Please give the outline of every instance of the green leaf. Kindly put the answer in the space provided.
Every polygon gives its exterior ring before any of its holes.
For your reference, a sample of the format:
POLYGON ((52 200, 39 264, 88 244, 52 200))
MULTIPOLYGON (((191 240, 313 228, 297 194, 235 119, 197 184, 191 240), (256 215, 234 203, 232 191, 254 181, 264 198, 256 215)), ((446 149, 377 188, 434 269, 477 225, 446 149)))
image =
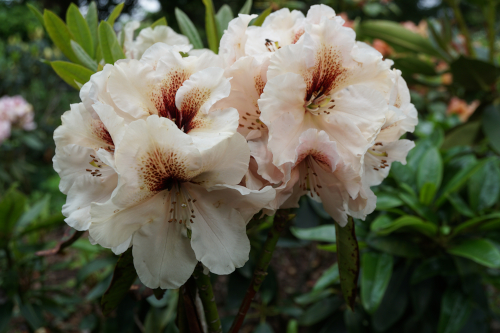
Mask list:
POLYGON ((466 221, 458 226, 454 229, 454 234, 464 233, 469 230, 473 228, 477 227, 481 225, 485 222, 491 220, 500 218, 500 212, 495 212, 497 213, 494 213, 482 216, 466 221))
POLYGON ((272 11, 272 7, 269 7, 260 14, 255 20, 253 24, 255 26, 262 26, 262 23, 263 25, 265 19, 270 15, 272 11))
POLYGON ((205 29, 208 42, 209 49, 211 49, 214 53, 218 53, 219 46, 219 42, 220 38, 217 31, 217 27, 214 10, 213 4, 212 0, 202 0, 205 6, 205 29))
POLYGON ((318 227, 308 228, 303 228, 291 227, 290 230, 294 236, 300 239, 307 240, 315 241, 334 242, 336 241, 335 226, 333 225, 323 225, 318 227))
POLYGON ((270 324, 269 324, 266 322, 261 322, 255 329, 253 332, 254 333, 274 333, 274 331, 270 324))
POLYGON ((413 230, 421 233, 427 236, 431 237, 437 234, 437 226, 429 222, 424 221, 416 216, 407 215, 401 217, 389 224, 385 224, 383 228, 379 227, 377 230, 377 233, 383 235, 387 235, 402 228, 413 230))
POLYGON ((181 33, 187 36, 194 49, 203 49, 203 44, 197 30, 193 23, 189 18, 183 11, 178 8, 175 8, 175 14, 181 33))
POLYGON ((478 133, 481 125, 479 121, 471 121, 459 126, 454 129, 448 134, 446 136, 442 146, 443 149, 447 149, 458 146, 472 145, 473 144, 478 133))
POLYGON ((45 196, 44 198, 40 200, 36 203, 27 211, 21 216, 17 222, 17 227, 20 228, 24 227, 27 225, 39 216, 44 208, 46 207, 49 201, 49 197, 45 196))
POLYGON ((408 258, 415 258, 421 256, 421 252, 419 247, 415 244, 398 236, 397 237, 392 235, 386 236, 379 236, 371 235, 366 240, 369 246, 380 251, 394 255, 403 257, 408 258))
POLYGON ((436 190, 440 187, 442 178, 443 170, 443 165, 440 153, 436 148, 430 148, 423 156, 422 160, 420 161, 419 166, 417 170, 417 185, 420 191, 425 184, 429 182, 435 185, 436 190))
POLYGON ((219 10, 215 16, 217 25, 217 27, 219 41, 222 36, 224 32, 227 28, 229 23, 234 17, 234 16, 230 7, 226 4, 224 4, 219 10))
POLYGON ((43 315, 40 308, 30 303, 23 303, 19 304, 19 309, 21 313, 24 318, 28 323, 33 330, 36 330, 41 327, 45 324, 44 322, 43 315))
POLYGON ((246 0, 244 5, 243 6, 240 10, 239 13, 241 14, 245 14, 249 15, 251 11, 252 5, 252 0, 246 0))
POLYGON ((435 206, 440 207, 444 203, 451 193, 456 192, 468 181, 470 177, 474 174, 482 167, 486 160, 481 160, 483 161, 473 163, 462 169, 448 182, 446 184, 443 188, 442 193, 436 201, 435 206))
POLYGON ((433 76, 437 75, 433 64, 428 61, 425 61, 413 56, 402 57, 394 58, 394 67, 401 71, 405 75, 416 74, 420 74, 428 76, 433 76))
POLYGON ((44 19, 45 27, 50 37, 53 42, 63 53, 69 60, 75 63, 78 63, 78 60, 75 54, 73 53, 70 42, 72 38, 71 34, 65 23, 55 14, 48 10, 44 10, 44 19))
POLYGON ((72 40, 71 39, 71 44, 73 51, 79 60, 83 65, 95 73, 96 72, 97 72, 98 65, 83 49, 79 44, 72 40))
POLYGON ((467 258, 477 263, 490 268, 500 268, 500 251, 489 241, 485 239, 469 239, 448 248, 447 252, 454 255, 462 257, 467 258))
POLYGON ((153 29, 157 26, 168 26, 167 21, 165 17, 163 17, 159 19, 152 24, 151 27, 153 29))
POLYGON ((333 284, 339 283, 340 281, 338 263, 336 263, 323 272, 319 279, 316 282, 312 290, 314 291, 318 290, 322 290, 327 287, 333 284))
MULTIPOLYGON (((44 25, 44 19, 42 14, 37 8, 30 4, 27 4, 27 6, 29 9, 35 16, 42 25, 43 27, 44 25)), ((2 331, 0 328, 0 332, 2 331)))
POLYGON ((428 39, 423 37, 420 35, 402 27, 399 23, 390 21, 378 20, 368 20, 359 24, 356 30, 357 34, 373 38, 378 38, 392 45, 401 47, 413 52, 425 54, 442 58, 441 54, 433 46, 428 39))
POLYGON ((361 261, 361 299, 363 306, 368 313, 373 314, 379 306, 389 283, 391 277, 393 265, 393 257, 388 254, 381 254, 373 252, 367 252, 363 254, 361 261))
POLYGON ((115 309, 123 298, 126 296, 137 277, 137 274, 133 262, 132 249, 129 249, 121 255, 116 264, 111 282, 108 288, 101 298, 101 307, 104 315, 109 315, 111 311, 115 309))
POLYGON ((388 286, 381 302, 378 308, 372 316, 372 325, 376 332, 385 332, 398 321, 405 312, 409 299, 408 295, 409 287, 408 275, 405 267, 401 267, 398 269, 394 269, 388 286))
POLYGON ((472 311, 472 302, 464 296, 460 291, 449 288, 445 293, 442 299, 441 306, 441 310, 437 333, 458 333, 466 322, 472 311))
POLYGON ((73 38, 83 49, 90 56, 94 56, 94 47, 91 33, 88 25, 85 19, 75 4, 71 3, 67 11, 66 16, 66 23, 71 34, 72 34, 73 38))
POLYGON ((115 6, 113 10, 109 16, 106 21, 110 24, 111 27, 113 27, 116 20, 120 14, 124 6, 124 2, 121 3, 115 6))
MULTIPOLYGON (((92 1, 89 6, 88 11, 85 18, 91 34, 93 46, 95 53, 89 55, 92 57, 96 56, 98 45, 99 45, 98 34, 98 16, 96 2, 92 1)), ((98 61, 101 59, 95 59, 98 61)))
POLYGON ((500 131, 498 130, 500 127, 500 109, 491 105, 484 109, 482 120, 482 125, 483 131, 485 135, 488 139, 491 146, 499 155, 500 153, 500 131))
POLYGON ((437 189, 435 184, 426 181, 420 191, 420 202, 424 205, 429 206, 432 202, 436 193, 437 189))
POLYGON ((472 211, 468 205, 457 192, 455 192, 448 195, 448 199, 449 201, 452 205, 455 210, 462 215, 465 216, 472 218, 475 217, 475 213, 472 211))
POLYGON ((78 284, 80 284, 87 278, 94 273, 108 267, 113 264, 117 262, 116 261, 115 257, 106 257, 102 258, 99 258, 91 261, 87 264, 81 267, 77 273, 76 278, 78 284))
POLYGON ((7 299, 3 304, 0 304, 0 332, 5 332, 6 329, 9 323, 13 313, 14 303, 11 301, 7 299))
POLYGON ((403 202, 396 195, 385 192, 379 192, 381 193, 377 193, 377 195, 376 210, 383 211, 403 205, 403 202))
POLYGON ((297 320, 293 319, 291 319, 288 323, 286 333, 297 333, 299 332, 298 328, 298 324, 297 320))
POLYGON ((478 171, 472 175, 468 183, 469 202, 472 209, 479 212, 494 205, 498 200, 500 189, 500 171, 495 160, 490 158, 478 171))
POLYGON ((80 89, 78 83, 82 85, 89 81, 91 76, 94 72, 80 65, 68 62, 62 61, 52 61, 51 65, 55 72, 67 83, 71 86, 78 90, 80 89))
POLYGON ((25 206, 26 198, 22 193, 18 191, 12 186, 3 196, 0 202, 0 247, 2 247, 10 241, 10 236, 16 224, 23 214, 25 206))
POLYGON ((450 69, 453 76, 453 82, 462 86, 468 90, 474 91, 481 90, 490 91, 493 84, 497 81, 499 72, 498 68, 490 63, 480 60, 467 58, 463 56, 459 56, 461 57, 454 61, 450 65, 450 69))
POLYGON ((112 27, 109 23, 105 21, 101 21, 99 28, 99 32, 100 48, 102 52, 105 62, 110 64, 114 64, 117 60, 124 59, 125 55, 122 49, 119 45, 116 35, 112 27))
POLYGON ((306 326, 310 326, 315 324, 321 321, 329 316, 339 308, 343 301, 338 297, 330 297, 315 303, 304 312, 298 319, 299 325, 306 326))
POLYGON ((357 282, 359 274, 360 265, 359 258, 359 250, 355 232, 354 223, 352 217, 349 217, 348 222, 345 227, 340 227, 338 223, 335 223, 337 243, 337 255, 339 270, 341 289, 348 307, 352 310, 356 299, 357 282))
POLYGON ((333 289, 323 289, 321 290, 312 290, 311 292, 303 294, 294 298, 295 303, 299 304, 300 305, 305 305, 318 302, 319 301, 333 294, 333 289))

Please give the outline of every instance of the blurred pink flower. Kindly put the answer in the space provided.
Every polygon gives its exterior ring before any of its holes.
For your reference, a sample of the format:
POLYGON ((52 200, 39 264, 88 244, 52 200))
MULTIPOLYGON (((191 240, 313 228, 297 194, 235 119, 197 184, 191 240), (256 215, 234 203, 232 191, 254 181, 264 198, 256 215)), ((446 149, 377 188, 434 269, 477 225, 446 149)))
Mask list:
POLYGON ((466 122, 470 116, 471 116, 480 104, 480 100, 474 100, 471 104, 467 104, 467 102, 457 97, 452 97, 448 105, 447 114, 451 115, 452 114, 457 114, 459 118, 462 122, 466 122))
POLYGON ((384 58, 388 57, 389 56, 393 53, 393 51, 392 47, 382 40, 378 39, 374 39, 372 43, 372 46, 384 56, 384 58))
POLYGON ((35 129, 36 125, 34 119, 33 107, 21 96, 5 96, 0 99, 0 143, 9 137, 11 132, 11 127, 18 127, 28 131, 35 129))
POLYGON ((420 35, 424 37, 428 37, 427 30, 427 22, 423 20, 421 21, 420 21, 418 25, 411 21, 401 22, 400 24, 407 29, 420 35))
POLYGON ((354 21, 349 19, 347 13, 343 12, 341 13, 339 13, 338 16, 339 16, 346 22, 343 25, 343 26, 348 27, 354 29, 354 21))

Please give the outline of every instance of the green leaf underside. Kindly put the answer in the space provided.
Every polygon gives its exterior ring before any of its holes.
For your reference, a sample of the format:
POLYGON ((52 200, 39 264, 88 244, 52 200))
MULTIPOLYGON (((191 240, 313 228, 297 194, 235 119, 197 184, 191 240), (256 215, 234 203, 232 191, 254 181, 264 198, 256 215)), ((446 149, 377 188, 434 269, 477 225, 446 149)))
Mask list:
POLYGON ((54 43, 63 53, 67 58, 73 62, 78 63, 78 60, 76 56, 73 52, 71 47, 70 42, 72 38, 71 34, 68 28, 64 22, 55 14, 49 10, 45 10, 44 15, 44 19, 45 27, 50 37, 54 43))
POLYGON ((175 8, 175 15, 180 29, 182 34, 183 34, 188 38, 194 49, 203 49, 203 44, 197 30, 193 23, 189 18, 183 11, 178 8, 175 8))
POLYGON ((132 249, 129 249, 121 255, 116 264, 111 282, 108 288, 102 297, 101 302, 102 311, 104 315, 109 315, 111 311, 115 309, 123 298, 126 296, 137 277, 137 274, 133 262, 132 249))
POLYGON ((80 12, 77 6, 72 3, 68 9, 66 16, 66 22, 69 30, 72 35, 74 40, 82 47, 89 56, 93 56, 94 52, 94 47, 91 33, 88 25, 85 19, 80 12))
POLYGON ((389 254, 370 252, 365 252, 362 257, 361 293, 361 299, 363 306, 369 313, 373 314, 379 306, 389 283, 391 277, 393 264, 393 257, 389 254))

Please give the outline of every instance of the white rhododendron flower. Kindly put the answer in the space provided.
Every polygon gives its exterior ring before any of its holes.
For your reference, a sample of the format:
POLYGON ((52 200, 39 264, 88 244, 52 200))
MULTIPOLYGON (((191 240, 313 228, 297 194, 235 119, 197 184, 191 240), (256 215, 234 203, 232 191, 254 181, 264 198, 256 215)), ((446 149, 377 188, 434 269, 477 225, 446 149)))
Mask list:
POLYGON ((96 109, 100 115, 92 108, 90 113, 82 103, 71 105, 71 110, 66 112, 62 117, 62 124, 54 133, 54 138, 56 145, 56 153, 53 159, 54 168, 61 178, 59 189, 68 196, 62 211, 66 217, 65 222, 77 230, 87 230, 90 224, 90 203, 95 202, 104 202, 109 199, 117 184, 118 176, 111 166, 112 153, 115 148, 115 141, 120 134, 123 120, 117 119, 111 119, 106 115, 114 111, 103 105, 96 109), (99 115, 103 116, 102 121, 99 115))
POLYGON ((122 32, 124 35, 124 48, 125 54, 128 59, 140 59, 147 49, 156 43, 164 43, 168 45, 180 45, 190 46, 189 40, 186 36, 177 33, 170 27, 162 25, 155 26, 154 28, 149 27, 142 29, 136 39, 134 41, 134 31, 140 27, 140 23, 136 21, 131 21, 126 24, 122 32))
POLYGON ((186 282, 199 260, 215 274, 229 274, 248 260, 250 246, 246 233, 246 222, 264 205, 274 197, 274 191, 269 187, 259 194, 237 186, 248 167, 249 151, 244 138, 238 134, 217 143, 208 149, 201 147, 171 120, 153 115, 144 120, 137 120, 128 125, 120 146, 115 152, 115 168, 120 177, 117 190, 111 200, 103 204, 92 204, 92 223, 89 230, 93 240, 105 247, 119 247, 126 250, 131 243, 136 270, 142 282, 150 288, 177 288, 186 282))

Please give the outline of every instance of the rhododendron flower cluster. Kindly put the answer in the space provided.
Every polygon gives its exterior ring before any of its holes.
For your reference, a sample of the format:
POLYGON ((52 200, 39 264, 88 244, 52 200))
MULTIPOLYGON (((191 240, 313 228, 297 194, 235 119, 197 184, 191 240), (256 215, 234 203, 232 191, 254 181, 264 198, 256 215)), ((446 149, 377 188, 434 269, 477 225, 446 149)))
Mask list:
POLYGON ((132 36, 137 23, 125 27, 125 48, 128 58, 105 67, 80 89, 81 103, 72 105, 62 118, 62 125, 55 131, 56 151, 54 167, 61 177, 60 189, 68 196, 62 211, 68 224, 78 230, 89 230, 90 240, 119 254, 132 247, 135 267, 142 282, 150 288, 177 288, 186 282, 198 261, 215 274, 229 274, 248 260, 250 245, 246 233, 246 223, 257 213, 273 214, 277 209, 297 207, 302 194, 323 203, 324 209, 343 227, 348 215, 363 219, 376 207, 376 197, 369 187, 381 184, 394 160, 403 163, 414 142, 400 138, 404 133, 413 131, 417 121, 417 115, 401 73, 373 47, 355 41, 355 34, 331 8, 321 5, 311 7, 306 17, 300 12, 283 9, 269 15, 261 26, 248 26, 255 15, 242 15, 232 21, 222 37, 218 56, 210 51, 193 52, 187 39, 166 27, 143 29, 135 41, 132 36))
POLYGON ((22 128, 23 130, 30 131, 36 128, 34 120, 33 106, 26 101, 22 96, 4 96, 0 98, 0 143, 11 136, 11 128, 16 127, 22 128))

